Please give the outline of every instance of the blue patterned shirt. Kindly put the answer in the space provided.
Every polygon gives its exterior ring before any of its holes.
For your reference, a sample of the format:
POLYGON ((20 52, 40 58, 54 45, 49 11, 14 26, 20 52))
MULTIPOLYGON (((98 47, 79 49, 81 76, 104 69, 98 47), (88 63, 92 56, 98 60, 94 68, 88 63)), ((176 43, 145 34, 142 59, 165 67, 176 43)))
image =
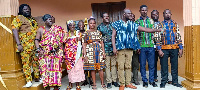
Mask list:
POLYGON ((137 38, 137 33, 138 27, 139 25, 134 22, 130 21, 127 21, 127 23, 123 22, 125 21, 119 20, 117 21, 116 21, 112 23, 112 27, 116 30, 116 49, 119 50, 126 49, 130 49, 135 50, 140 49, 140 45, 137 38))
POLYGON ((162 49, 172 49, 176 48, 183 49, 181 37, 179 29, 178 24, 172 20, 168 23, 169 22, 165 20, 161 22, 161 25, 163 29, 165 29, 163 33, 162 31, 160 35, 161 41, 156 43, 158 43, 157 49, 159 50, 162 49), (173 45, 177 45, 177 47, 166 47, 166 45, 171 45, 171 46, 173 45))
POLYGON ((97 27, 97 31, 98 30, 102 33, 102 37, 104 42, 104 46, 106 55, 110 56, 113 55, 112 39, 112 29, 113 31, 111 24, 106 25, 103 23, 102 23, 97 27))

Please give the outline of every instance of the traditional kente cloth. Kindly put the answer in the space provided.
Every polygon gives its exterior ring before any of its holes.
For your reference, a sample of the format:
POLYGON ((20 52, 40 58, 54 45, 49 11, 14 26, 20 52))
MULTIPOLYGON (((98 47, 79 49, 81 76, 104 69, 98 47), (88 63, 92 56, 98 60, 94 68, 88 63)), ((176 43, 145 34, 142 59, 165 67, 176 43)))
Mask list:
POLYGON ((39 59, 39 61, 41 69, 41 74, 43 82, 43 86, 45 87, 50 86, 61 86, 62 68, 62 64, 63 50, 61 46, 62 46, 63 42, 64 35, 64 31, 62 27, 55 25, 49 29, 49 31, 46 30, 45 27, 41 27, 44 29, 44 34, 43 32, 42 38, 39 44, 41 48, 44 52, 44 53, 39 59))

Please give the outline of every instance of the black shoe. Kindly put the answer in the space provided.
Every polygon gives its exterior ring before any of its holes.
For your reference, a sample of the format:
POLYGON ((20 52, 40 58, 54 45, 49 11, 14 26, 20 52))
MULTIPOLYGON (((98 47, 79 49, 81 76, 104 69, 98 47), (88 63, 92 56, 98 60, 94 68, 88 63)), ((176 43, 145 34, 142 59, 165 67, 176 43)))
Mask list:
POLYGON ((156 83, 154 82, 150 83, 148 83, 154 87, 158 87, 156 83))
POLYGON ((133 80, 132 83, 134 83, 136 85, 140 85, 140 84, 137 80, 133 80))
POLYGON ((87 82, 87 80, 84 80, 84 83, 80 86, 84 86, 90 83, 87 82))
POLYGON ((182 88, 183 86, 181 84, 177 83, 175 84, 171 84, 174 86, 182 88))
POLYGON ((112 86, 113 85, 116 87, 120 87, 120 85, 116 82, 112 82, 112 86))
MULTIPOLYGON (((93 82, 90 76, 89 79, 90 85, 93 85, 93 82)), ((89 83, 88 82, 88 84, 89 84, 89 83)))
POLYGON ((165 88, 165 84, 161 83, 160 86, 160 88, 165 88))
POLYGON ((172 84, 172 81, 168 81, 168 84, 172 84))
POLYGON ((148 82, 143 82, 143 87, 147 88, 148 86, 148 82))
POLYGON ((111 83, 107 83, 107 88, 109 89, 113 88, 112 87, 111 83))

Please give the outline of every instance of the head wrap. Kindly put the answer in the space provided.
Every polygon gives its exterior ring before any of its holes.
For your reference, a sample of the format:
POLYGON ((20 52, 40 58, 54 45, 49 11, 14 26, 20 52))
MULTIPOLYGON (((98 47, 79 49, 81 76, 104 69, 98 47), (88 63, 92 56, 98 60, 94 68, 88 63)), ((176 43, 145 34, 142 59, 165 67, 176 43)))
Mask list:
POLYGON ((72 20, 71 20, 67 21, 67 23, 68 25, 74 23, 74 24, 76 23, 72 20))
POLYGON ((52 17, 50 14, 46 14, 42 17, 43 21, 45 21, 49 18, 53 18, 52 17))

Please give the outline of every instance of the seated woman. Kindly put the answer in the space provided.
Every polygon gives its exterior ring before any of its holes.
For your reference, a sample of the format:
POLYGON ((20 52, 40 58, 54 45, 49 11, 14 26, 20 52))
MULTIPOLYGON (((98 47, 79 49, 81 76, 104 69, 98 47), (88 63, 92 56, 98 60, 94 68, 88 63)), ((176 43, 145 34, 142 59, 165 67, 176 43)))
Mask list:
POLYGON ((75 24, 71 19, 67 24, 69 25, 67 25, 69 32, 68 30, 68 35, 65 41, 65 48, 64 53, 65 51, 65 60, 67 67, 69 83, 69 87, 68 85, 67 90, 71 90, 72 88, 72 83, 76 83, 76 90, 81 90, 80 85, 79 87, 79 82, 84 81, 85 79, 85 77, 83 67, 83 61, 81 57, 81 50, 82 44, 81 46, 81 41, 78 40, 80 36, 79 37, 79 32, 75 30, 75 24))
POLYGON ((94 18, 90 18, 88 21, 89 26, 89 30, 88 30, 85 32, 83 48, 84 53, 83 54, 85 62, 84 65, 84 70, 91 70, 92 79, 93 81, 93 85, 92 89, 95 90, 97 90, 96 81, 96 75, 95 70, 98 70, 99 72, 100 77, 101 81, 101 85, 104 90, 106 89, 106 87, 104 83, 103 74, 103 68, 105 68, 105 65, 104 60, 106 56, 105 55, 104 44, 102 40, 102 36, 101 32, 95 29, 96 22, 94 18))
POLYGON ((47 14, 43 16, 43 21, 45 22, 45 26, 43 26, 38 29, 35 41, 35 43, 37 50, 36 50, 39 54, 39 60, 41 77, 42 79, 44 88, 45 88, 48 90, 50 90, 50 86, 53 86, 54 88, 54 90, 58 90, 58 86, 61 86, 62 68, 63 47, 63 43, 64 33, 65 35, 63 28, 59 26, 55 25, 53 25, 52 16, 48 14, 47 14))

